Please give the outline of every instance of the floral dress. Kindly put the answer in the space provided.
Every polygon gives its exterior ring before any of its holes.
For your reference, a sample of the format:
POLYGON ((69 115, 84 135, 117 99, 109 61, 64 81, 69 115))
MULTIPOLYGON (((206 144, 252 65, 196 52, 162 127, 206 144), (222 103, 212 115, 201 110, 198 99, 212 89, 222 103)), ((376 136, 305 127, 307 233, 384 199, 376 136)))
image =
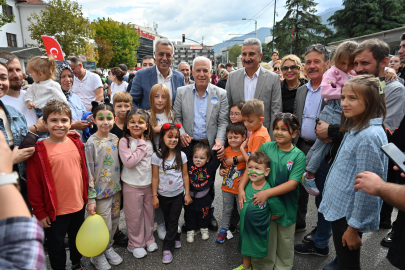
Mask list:
POLYGON ((90 181, 88 189, 88 199, 89 203, 94 203, 96 199, 102 199, 110 197, 121 190, 120 175, 120 168, 117 145, 119 140, 117 136, 111 133, 110 133, 108 139, 100 138, 95 135, 90 137, 85 145, 85 152, 90 181))

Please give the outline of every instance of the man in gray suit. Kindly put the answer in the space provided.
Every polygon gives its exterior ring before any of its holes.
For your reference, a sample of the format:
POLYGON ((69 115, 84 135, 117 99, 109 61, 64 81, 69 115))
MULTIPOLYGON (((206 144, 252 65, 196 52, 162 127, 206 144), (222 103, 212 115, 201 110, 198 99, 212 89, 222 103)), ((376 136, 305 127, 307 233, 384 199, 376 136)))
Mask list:
POLYGON ((191 69, 190 70, 190 65, 186 62, 181 62, 178 67, 178 71, 179 71, 183 74, 185 79, 185 83, 186 85, 190 85, 194 84, 194 81, 190 79, 191 69))
POLYGON ((265 69, 260 66, 261 59, 263 55, 262 48, 260 40, 253 38, 247 38, 242 44, 242 62, 245 67, 229 73, 226 87, 229 106, 238 101, 247 101, 254 98, 263 101, 265 110, 264 113, 264 120, 263 125, 267 128, 272 139, 273 139, 272 124, 276 113, 282 111, 281 92, 281 87, 278 75, 265 69))

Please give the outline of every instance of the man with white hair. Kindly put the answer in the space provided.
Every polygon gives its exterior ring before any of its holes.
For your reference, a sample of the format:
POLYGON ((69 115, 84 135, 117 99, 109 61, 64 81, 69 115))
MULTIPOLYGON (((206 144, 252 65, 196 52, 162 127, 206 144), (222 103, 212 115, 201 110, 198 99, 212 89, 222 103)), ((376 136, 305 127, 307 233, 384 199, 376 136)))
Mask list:
POLYGON ((178 71, 179 71, 183 74, 185 79, 185 83, 186 85, 190 84, 194 84, 194 81, 190 79, 191 70, 190 69, 190 65, 186 62, 181 62, 178 67, 178 71))
POLYGON ((256 38, 249 38, 242 42, 242 62, 245 67, 229 73, 226 86, 228 101, 230 105, 238 101, 247 101, 251 99, 258 99, 263 101, 265 110, 264 113, 264 120, 263 125, 267 128, 272 139, 273 139, 272 124, 275 114, 282 111, 281 88, 278 76, 274 73, 267 70, 260 66, 261 59, 263 55, 262 50, 262 46, 260 40, 256 38))
POLYGON ((177 88, 185 85, 184 77, 183 74, 170 68, 174 55, 174 46, 168 39, 160 39, 156 42, 155 49, 155 53, 156 65, 148 68, 142 69, 137 72, 136 76, 132 81, 132 85, 130 93, 133 98, 133 107, 148 110, 150 109, 149 99, 149 95, 151 87, 156 84, 164 84, 168 87, 172 104, 173 106, 176 96, 177 88))

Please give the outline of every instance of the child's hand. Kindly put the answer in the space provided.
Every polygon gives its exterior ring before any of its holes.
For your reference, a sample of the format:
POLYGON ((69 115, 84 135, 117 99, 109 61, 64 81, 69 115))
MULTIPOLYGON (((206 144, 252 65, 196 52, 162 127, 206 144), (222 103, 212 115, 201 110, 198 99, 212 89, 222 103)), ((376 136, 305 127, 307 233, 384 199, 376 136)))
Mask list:
POLYGON ((33 102, 29 101, 27 103, 27 108, 29 109, 31 109, 36 106, 35 105, 33 102))
POLYGON ((157 197, 158 196, 153 196, 152 199, 152 204, 156 210, 159 206, 159 201, 157 197))
POLYGON ((234 162, 232 158, 228 158, 224 160, 224 163, 226 167, 230 167, 230 166, 234 165, 234 162))
POLYGON ((41 222, 41 223, 44 228, 48 228, 52 226, 49 225, 51 225, 51 221, 49 217, 47 215, 47 217, 39 221, 41 222))
POLYGON ((244 140, 240 147, 241 152, 242 151, 245 151, 245 149, 247 146, 247 141, 248 141, 246 138, 245 142, 244 140))
POLYGON ((246 198, 245 191, 243 191, 239 190, 238 197, 238 198, 240 209, 243 209, 243 206, 246 201, 246 198))
POLYGON ((185 200, 185 205, 188 205, 192 203, 193 201, 190 195, 188 193, 186 196, 185 194, 184 202, 185 200))
POLYGON ((259 206, 262 206, 267 199, 270 198, 265 193, 264 191, 260 191, 258 192, 251 198, 256 200, 253 201, 254 206, 255 205, 259 204, 259 206))
POLYGON ((220 169, 219 174, 221 177, 227 176, 226 175, 226 169, 220 169))
POLYGON ((90 215, 95 215, 96 213, 96 203, 92 203, 94 204, 87 204, 87 208, 86 206, 87 211, 89 214, 90 215))

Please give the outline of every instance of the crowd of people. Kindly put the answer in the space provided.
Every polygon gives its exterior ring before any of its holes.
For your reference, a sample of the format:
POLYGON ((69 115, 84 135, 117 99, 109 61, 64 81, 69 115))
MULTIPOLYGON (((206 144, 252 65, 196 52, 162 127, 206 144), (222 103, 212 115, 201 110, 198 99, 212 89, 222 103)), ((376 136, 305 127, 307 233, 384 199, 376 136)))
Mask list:
POLYGON ((405 182, 380 148, 391 141, 404 152, 405 76, 402 67, 405 62, 405 34, 401 37, 399 55, 389 58, 389 45, 374 38, 360 43, 346 41, 337 47, 332 56, 323 44, 314 44, 306 48, 304 62, 297 55, 287 55, 279 59, 279 52, 273 52, 271 63, 262 63, 262 45, 257 38, 248 38, 242 44, 242 68, 236 69, 232 63, 219 64, 216 71, 210 59, 200 56, 194 59, 192 65, 183 61, 173 70, 174 46, 169 40, 161 39, 156 42, 155 55, 143 57, 140 71, 129 73, 125 64, 112 68, 107 79, 98 73, 86 71, 78 57, 57 63, 51 56, 33 57, 26 66, 33 83, 27 90, 22 90, 23 74, 19 59, 11 53, 0 52, 0 201, 16 211, 4 206, 0 212, 0 268, 45 269, 44 244, 47 249, 52 269, 66 269, 66 245, 70 250, 71 269, 85 269, 75 243, 76 235, 85 218, 85 213, 101 215, 111 235, 105 251, 89 260, 97 269, 108 269, 123 262, 123 258, 114 250, 113 245, 124 246, 138 260, 157 250, 154 232, 155 222, 158 239, 163 240, 162 261, 165 265, 175 259, 175 250, 183 247, 179 236, 185 231, 187 244, 192 244, 199 230, 202 240, 210 239, 210 230, 216 232, 215 242, 222 245, 239 231, 238 249, 242 263, 236 270, 255 269, 292 269, 295 253, 325 256, 329 254, 329 241, 332 236, 337 257, 323 269, 360 269, 360 250, 363 234, 382 228, 393 228, 380 244, 390 247, 387 257, 394 266, 405 269, 402 257, 405 243, 404 188, 395 184, 405 182), (317 227, 303 238, 303 244, 294 245, 294 235, 307 229, 306 218, 309 195, 314 195, 318 214, 317 227), (222 194, 223 209, 214 213, 222 217, 219 225, 214 215, 213 201, 218 199, 218 191, 222 194), (125 213, 127 236, 118 227, 121 210, 125 213), (391 225, 392 205, 399 208, 397 220, 391 225), (217 170, 222 180, 221 191, 214 189, 217 170), (35 134, 40 138, 29 146, 24 138, 35 134), (185 223, 180 227, 179 220, 183 208, 185 223))

